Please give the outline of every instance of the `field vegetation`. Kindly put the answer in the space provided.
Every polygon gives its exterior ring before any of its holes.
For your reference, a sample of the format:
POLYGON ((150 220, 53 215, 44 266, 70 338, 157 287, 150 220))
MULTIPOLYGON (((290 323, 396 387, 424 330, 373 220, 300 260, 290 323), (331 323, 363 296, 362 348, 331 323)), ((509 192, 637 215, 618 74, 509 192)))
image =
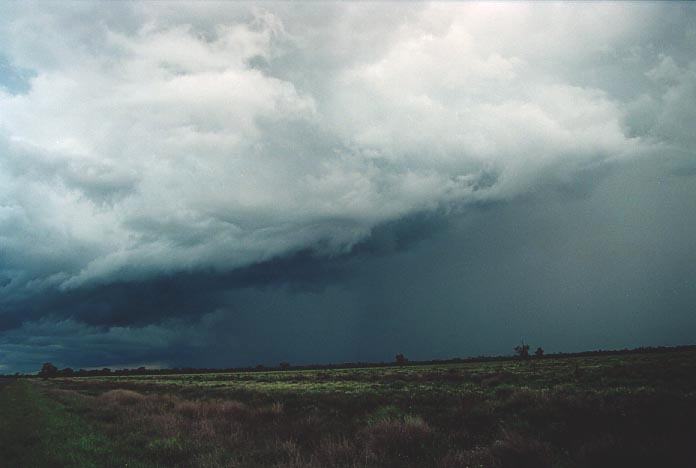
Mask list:
POLYGON ((54 437, 53 453, 75 452, 79 455, 52 466, 123 466, 126 459, 129 466, 228 467, 598 467, 696 467, 696 349, 667 352, 556 358, 544 357, 487 362, 432 365, 406 365, 376 368, 298 370, 191 374, 71 377, 22 380, 0 387, 0 400, 6 402, 8 392, 25 401, 42 402, 43 410, 26 413, 33 422, 47 413, 73 427, 62 442, 54 437), (86 451, 74 442, 90 433, 86 451), (95 456, 104 462, 92 465, 95 456))

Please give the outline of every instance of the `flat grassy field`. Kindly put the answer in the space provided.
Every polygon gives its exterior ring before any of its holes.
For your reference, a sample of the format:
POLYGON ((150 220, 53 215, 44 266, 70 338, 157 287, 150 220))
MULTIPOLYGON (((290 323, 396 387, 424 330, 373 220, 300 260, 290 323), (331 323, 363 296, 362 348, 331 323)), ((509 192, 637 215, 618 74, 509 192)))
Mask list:
POLYGON ((696 350, 667 352, 501 361, 459 364, 351 369, 170 375, 24 379, 0 386, 0 415, 3 419, 0 435, 0 456, 16 462, 6 466, 99 466, 255 467, 259 466, 446 467, 696 467, 696 350))

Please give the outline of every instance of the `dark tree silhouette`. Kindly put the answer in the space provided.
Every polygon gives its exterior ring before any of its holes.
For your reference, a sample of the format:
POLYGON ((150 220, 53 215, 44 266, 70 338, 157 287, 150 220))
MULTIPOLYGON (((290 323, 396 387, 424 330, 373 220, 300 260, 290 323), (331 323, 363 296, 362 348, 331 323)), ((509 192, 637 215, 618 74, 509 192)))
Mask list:
POLYGON ((52 364, 53 363, 48 362, 43 364, 41 369, 39 372, 39 376, 43 378, 47 378, 56 376, 58 371, 57 367, 52 364))
POLYGON ((544 353, 544 352, 543 348, 539 347, 538 347, 534 353, 536 357, 543 357, 544 353))
POLYGON ((530 346, 527 344, 522 344, 514 348, 515 352, 521 360, 522 359, 527 359, 530 357, 529 354, 529 350, 530 346))
POLYGON ((281 369, 285 370, 290 368, 290 364, 287 362, 281 362, 279 365, 280 369, 281 369))
POLYGON ((408 361, 408 359, 401 353, 400 353, 395 356, 395 361, 397 365, 405 365, 408 361))

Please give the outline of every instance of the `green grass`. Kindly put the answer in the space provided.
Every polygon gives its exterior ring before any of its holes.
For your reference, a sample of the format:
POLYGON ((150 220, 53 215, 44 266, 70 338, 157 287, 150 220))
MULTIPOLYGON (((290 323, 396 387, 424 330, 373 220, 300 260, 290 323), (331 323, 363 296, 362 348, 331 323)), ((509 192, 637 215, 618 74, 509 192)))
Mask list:
MULTIPOLYGON (((25 381, 14 381, 0 386, 0 458, 2 466, 13 467, 66 467, 95 468, 111 466, 126 466, 126 460, 119 456, 110 440, 79 416, 70 412, 65 406, 41 393, 35 384, 25 381)), ((132 463, 127 466, 146 466, 132 463)))

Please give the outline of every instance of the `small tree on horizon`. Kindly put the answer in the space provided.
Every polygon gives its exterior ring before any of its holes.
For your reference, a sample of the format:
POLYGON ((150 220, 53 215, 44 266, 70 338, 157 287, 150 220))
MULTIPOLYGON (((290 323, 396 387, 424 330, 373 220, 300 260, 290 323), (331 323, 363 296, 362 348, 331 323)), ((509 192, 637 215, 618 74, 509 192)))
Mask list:
POLYGON ((544 351, 542 347, 538 347, 535 352, 535 356, 539 358, 544 356, 544 351))
POLYGON ((529 358, 529 350, 530 346, 527 344, 522 343, 521 345, 517 346, 514 348, 515 352, 520 359, 525 359, 525 360, 529 358))
POLYGON ((58 370, 56 366, 49 362, 45 362, 42 366, 41 370, 40 370, 38 375, 43 378, 47 378, 56 376, 58 372, 58 370))
POLYGON ((395 363, 398 365, 405 365, 408 361, 408 359, 401 353, 400 353, 395 356, 395 363))

